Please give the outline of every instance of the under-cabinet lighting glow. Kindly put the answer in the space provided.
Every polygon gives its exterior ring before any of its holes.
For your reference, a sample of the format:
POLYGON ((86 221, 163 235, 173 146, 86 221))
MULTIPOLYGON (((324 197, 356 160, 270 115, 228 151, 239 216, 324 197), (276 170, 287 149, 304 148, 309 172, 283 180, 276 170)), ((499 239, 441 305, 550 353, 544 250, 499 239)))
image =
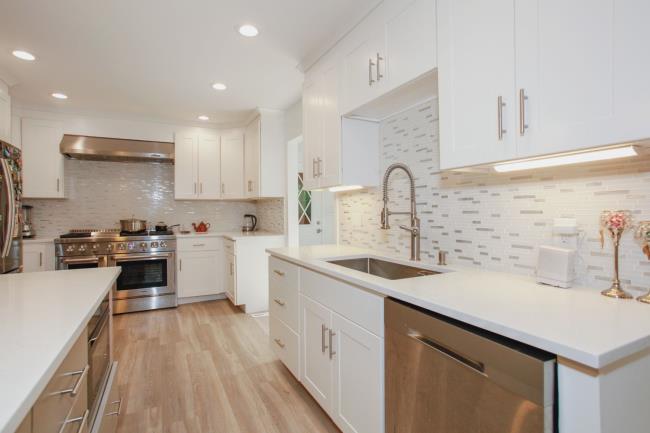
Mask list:
POLYGON ((501 173, 508 172, 526 170, 541 168, 575 164, 638 156, 638 153, 634 146, 623 147, 600 150, 589 151, 581 153, 548 157, 522 161, 517 161, 499 164, 494 165, 494 170, 501 173))
POLYGON ((198 119, 202 121, 208 121, 209 119, 209 117, 205 115, 202 115, 198 116, 198 119))
POLYGON ((345 185, 343 186, 338 186, 329 188, 330 193, 331 192, 340 192, 356 190, 363 189, 363 186, 359 185, 345 185))

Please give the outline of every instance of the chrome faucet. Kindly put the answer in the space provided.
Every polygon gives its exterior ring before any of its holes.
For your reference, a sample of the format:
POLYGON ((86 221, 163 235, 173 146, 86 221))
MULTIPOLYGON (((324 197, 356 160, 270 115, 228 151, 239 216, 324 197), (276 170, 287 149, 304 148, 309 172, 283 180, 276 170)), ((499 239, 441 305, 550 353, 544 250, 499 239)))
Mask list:
POLYGON ((381 213, 381 229, 390 229, 389 219, 390 215, 410 215, 410 226, 400 225, 400 229, 409 231, 411 235, 411 253, 410 260, 415 261, 420 261, 420 220, 417 216, 414 178, 412 173, 408 166, 402 163, 394 163, 387 168, 383 178, 383 209, 381 213), (391 173, 397 169, 402 169, 407 175, 410 182, 410 212, 393 212, 388 209, 388 183, 391 173))

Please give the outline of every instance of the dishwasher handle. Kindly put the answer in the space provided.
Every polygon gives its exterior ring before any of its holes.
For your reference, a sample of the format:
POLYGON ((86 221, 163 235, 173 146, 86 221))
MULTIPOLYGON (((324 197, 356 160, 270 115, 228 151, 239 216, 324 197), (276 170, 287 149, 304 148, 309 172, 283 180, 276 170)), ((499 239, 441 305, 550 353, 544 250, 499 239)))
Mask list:
POLYGON ((485 365, 481 362, 470 358, 461 354, 429 337, 423 335, 416 331, 412 330, 408 332, 409 337, 445 356, 478 373, 487 378, 488 376, 485 372, 485 365))

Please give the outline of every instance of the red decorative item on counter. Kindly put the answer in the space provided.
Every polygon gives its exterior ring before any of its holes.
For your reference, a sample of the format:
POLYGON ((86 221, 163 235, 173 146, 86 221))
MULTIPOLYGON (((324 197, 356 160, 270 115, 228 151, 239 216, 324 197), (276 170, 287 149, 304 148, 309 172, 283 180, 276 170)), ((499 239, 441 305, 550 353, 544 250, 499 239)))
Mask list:
POLYGON ((206 223, 202 221, 200 223, 196 224, 197 223, 192 223, 192 226, 197 233, 202 233, 207 232, 210 227, 210 223, 206 223))

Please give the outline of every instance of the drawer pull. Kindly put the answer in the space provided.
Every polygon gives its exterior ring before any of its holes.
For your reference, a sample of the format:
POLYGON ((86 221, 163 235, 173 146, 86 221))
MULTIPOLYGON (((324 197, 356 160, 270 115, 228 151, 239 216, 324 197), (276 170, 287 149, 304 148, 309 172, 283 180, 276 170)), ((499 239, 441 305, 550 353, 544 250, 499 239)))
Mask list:
POLYGON ((55 392, 52 394, 59 395, 69 394, 73 397, 77 395, 81 386, 82 381, 88 373, 89 369, 89 365, 86 365, 83 370, 67 373, 64 374, 64 376, 71 376, 80 375, 77 381, 73 387, 69 389, 64 390, 55 392))
POLYGON ((193 244, 193 247, 203 247, 206 245, 203 243, 199 244, 193 244))
POLYGON ((277 270, 272 271, 279 276, 283 277, 284 275, 285 277, 285 272, 284 272, 277 270))
POLYGON ((115 401, 111 402, 111 404, 117 404, 117 410, 113 412, 108 413, 104 416, 119 416, 121 412, 122 400, 124 399, 122 399, 115 401))
POLYGON ((280 306, 285 306, 286 304, 286 303, 276 298, 275 297, 274 302, 280 306))
POLYGON ((59 433, 62 433, 65 429, 66 425, 79 422, 80 424, 77 433, 81 433, 83 431, 86 424, 89 413, 89 409, 86 409, 83 416, 81 417, 66 419, 61 426, 59 433))
POLYGON ((281 348, 284 348, 285 346, 285 344, 279 339, 274 339, 275 343, 281 348))

